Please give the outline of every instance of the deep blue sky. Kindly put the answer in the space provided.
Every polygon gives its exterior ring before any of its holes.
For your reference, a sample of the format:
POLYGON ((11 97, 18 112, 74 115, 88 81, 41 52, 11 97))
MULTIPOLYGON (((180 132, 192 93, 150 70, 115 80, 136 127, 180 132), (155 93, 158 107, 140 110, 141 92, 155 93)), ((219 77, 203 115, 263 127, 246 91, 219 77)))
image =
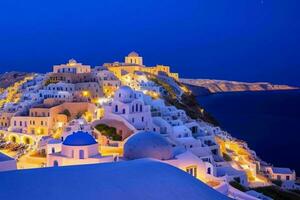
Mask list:
POLYGON ((252 81, 267 81, 300 85, 300 11, 300 0, 188 0, 182 1, 168 0, 97 0, 93 1, 39 0, 0 0, 0 72, 13 70, 46 72, 50 71, 52 65, 66 62, 70 58, 74 58, 83 63, 94 65, 100 65, 105 62, 120 60, 130 51, 135 50, 144 56, 145 63, 149 65, 164 64, 172 66, 173 71, 179 71, 182 77, 201 78, 210 78, 252 81))

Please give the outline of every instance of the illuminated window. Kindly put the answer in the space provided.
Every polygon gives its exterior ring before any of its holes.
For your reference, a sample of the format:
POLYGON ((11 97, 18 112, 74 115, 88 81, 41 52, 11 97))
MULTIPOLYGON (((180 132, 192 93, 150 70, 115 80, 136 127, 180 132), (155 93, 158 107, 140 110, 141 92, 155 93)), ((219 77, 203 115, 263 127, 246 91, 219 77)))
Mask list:
POLYGON ((186 168, 186 172, 195 177, 197 177, 197 167, 195 166, 191 166, 186 168))

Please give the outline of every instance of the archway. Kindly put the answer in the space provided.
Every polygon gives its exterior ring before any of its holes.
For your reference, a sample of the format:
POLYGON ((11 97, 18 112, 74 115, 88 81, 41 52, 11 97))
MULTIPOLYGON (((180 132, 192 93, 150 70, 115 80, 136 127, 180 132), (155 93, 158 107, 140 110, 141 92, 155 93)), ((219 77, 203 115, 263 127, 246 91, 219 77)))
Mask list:
POLYGON ((11 135, 13 136, 10 136, 10 141, 14 143, 18 142, 17 141, 17 137, 15 135, 11 135))
POLYGON ((26 137, 24 137, 23 140, 24 144, 25 144, 29 145, 31 142, 30 138, 26 137))
POLYGON ((57 160, 54 160, 53 165, 54 167, 58 167, 59 165, 57 160))

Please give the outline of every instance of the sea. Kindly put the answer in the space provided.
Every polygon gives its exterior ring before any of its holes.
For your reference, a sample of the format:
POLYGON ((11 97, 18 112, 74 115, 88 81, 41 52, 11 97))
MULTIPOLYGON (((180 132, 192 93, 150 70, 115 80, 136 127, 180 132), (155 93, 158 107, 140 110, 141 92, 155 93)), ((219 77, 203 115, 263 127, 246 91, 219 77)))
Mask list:
POLYGON ((199 96, 198 101, 207 111, 216 118, 222 128, 227 131, 233 136, 239 139, 246 141, 249 147, 256 152, 261 159, 278 167, 287 167, 296 170, 297 176, 300 176, 300 90, 274 91, 252 92, 239 92, 219 93, 206 96, 199 96))

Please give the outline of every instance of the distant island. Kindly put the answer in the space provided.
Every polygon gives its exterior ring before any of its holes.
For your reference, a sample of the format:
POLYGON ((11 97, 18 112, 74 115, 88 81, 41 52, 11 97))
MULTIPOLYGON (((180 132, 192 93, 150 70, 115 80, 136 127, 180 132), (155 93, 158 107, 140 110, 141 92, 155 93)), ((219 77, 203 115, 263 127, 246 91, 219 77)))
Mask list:
POLYGON ((286 85, 279 85, 266 82, 255 82, 253 83, 243 82, 232 81, 222 80, 200 79, 180 79, 180 82, 187 85, 192 86, 200 87, 204 89, 202 93, 213 93, 228 92, 232 92, 253 91, 263 91, 282 90, 292 90, 299 89, 299 87, 290 86, 286 85))

